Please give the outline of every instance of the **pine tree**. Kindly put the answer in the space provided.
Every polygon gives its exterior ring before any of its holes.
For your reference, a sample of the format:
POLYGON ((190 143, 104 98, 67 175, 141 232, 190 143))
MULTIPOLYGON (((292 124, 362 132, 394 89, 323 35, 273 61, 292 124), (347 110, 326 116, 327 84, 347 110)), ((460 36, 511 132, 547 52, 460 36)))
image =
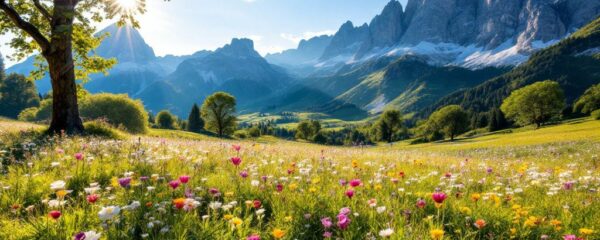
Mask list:
POLYGON ((194 132, 198 133, 202 131, 204 127, 204 122, 202 118, 201 119, 200 109, 197 104, 194 104, 189 115, 188 120, 187 127, 187 131, 194 132))
POLYGON ((3 56, 1 52, 0 53, 0 83, 4 80, 5 76, 5 68, 3 56))
POLYGON ((490 111, 489 122, 488 127, 489 131, 497 131, 503 129, 507 127, 507 122, 501 110, 497 108, 495 108, 490 111))

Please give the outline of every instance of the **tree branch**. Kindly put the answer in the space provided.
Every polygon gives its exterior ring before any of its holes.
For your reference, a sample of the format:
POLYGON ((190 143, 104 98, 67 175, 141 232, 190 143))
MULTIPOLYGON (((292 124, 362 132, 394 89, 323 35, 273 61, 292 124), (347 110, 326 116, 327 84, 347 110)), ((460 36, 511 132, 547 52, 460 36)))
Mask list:
POLYGON ((39 29, 32 24, 24 20, 15 9, 11 6, 7 4, 5 0, 0 0, 0 9, 4 11, 11 20, 16 26, 24 31, 28 34, 37 42, 41 49, 44 55, 50 48, 50 43, 48 39, 39 31, 39 29))
POLYGON ((40 2, 40 0, 33 0, 34 4, 36 7, 48 21, 52 21, 52 17, 50 13, 48 11, 40 2))

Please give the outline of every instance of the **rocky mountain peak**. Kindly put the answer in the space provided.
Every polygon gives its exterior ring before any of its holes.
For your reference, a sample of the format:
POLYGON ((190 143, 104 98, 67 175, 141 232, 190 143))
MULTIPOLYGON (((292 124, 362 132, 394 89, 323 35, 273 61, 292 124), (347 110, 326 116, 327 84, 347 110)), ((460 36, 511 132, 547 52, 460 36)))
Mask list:
POLYGON ((240 57, 244 58, 246 57, 261 58, 260 54, 254 50, 254 44, 252 40, 245 38, 234 38, 231 42, 223 47, 216 50, 215 53, 222 54, 231 57, 240 57))

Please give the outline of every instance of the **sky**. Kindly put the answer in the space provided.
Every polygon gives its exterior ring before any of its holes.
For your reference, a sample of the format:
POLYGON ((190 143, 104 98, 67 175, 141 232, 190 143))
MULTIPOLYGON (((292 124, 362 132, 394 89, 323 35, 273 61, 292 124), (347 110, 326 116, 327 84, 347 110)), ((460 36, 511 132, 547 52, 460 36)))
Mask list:
MULTIPOLYGON (((235 37, 245 37, 254 40, 256 50, 262 54, 273 53, 296 47, 300 40, 323 34, 333 34, 345 21, 350 20, 356 25, 367 23, 382 10, 389 0, 173 0, 166 2, 159 0, 147 0, 147 13, 139 17, 141 24, 140 31, 146 41, 155 51, 157 55, 162 56, 167 54, 180 55, 190 54, 200 50, 213 50, 227 44, 235 37)), ((6 56, 14 52, 6 45, 7 39, 11 36, 0 36, 0 51, 6 56)), ((104 22, 99 24, 99 30, 110 23, 104 22)), ((16 62, 6 59, 8 67, 16 62)), ((404 7, 407 0, 400 0, 404 7)))

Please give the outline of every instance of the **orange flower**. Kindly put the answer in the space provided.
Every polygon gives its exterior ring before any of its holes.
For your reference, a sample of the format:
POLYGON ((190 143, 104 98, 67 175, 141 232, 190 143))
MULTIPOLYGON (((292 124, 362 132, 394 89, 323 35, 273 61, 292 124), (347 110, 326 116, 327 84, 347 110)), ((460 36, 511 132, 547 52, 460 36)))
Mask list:
POLYGON ((185 199, 183 198, 179 198, 174 200, 173 199, 173 203, 177 209, 182 209, 184 207, 185 203, 185 199))
POLYGON ((486 222, 486 221, 482 219, 477 219, 479 220, 476 220, 474 224, 476 228, 481 229, 485 227, 487 223, 486 222))
POLYGON ((280 239, 284 237, 286 233, 281 229, 277 228, 272 231, 273 236, 277 239, 280 239))

